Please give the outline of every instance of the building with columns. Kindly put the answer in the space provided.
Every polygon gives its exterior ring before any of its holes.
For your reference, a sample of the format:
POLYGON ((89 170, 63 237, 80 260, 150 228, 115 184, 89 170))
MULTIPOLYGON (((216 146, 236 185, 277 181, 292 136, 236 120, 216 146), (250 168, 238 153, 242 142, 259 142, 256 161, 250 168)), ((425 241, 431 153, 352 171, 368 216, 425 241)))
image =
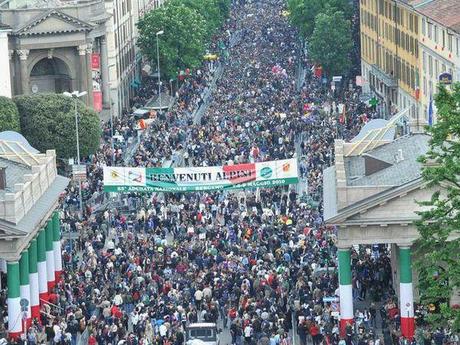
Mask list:
POLYGON ((28 1, 12 0, 2 2, 0 13, 0 40, 8 34, 8 42, 12 95, 51 92, 60 93, 73 90, 87 91, 86 102, 97 110, 110 109, 115 116, 119 115, 123 109, 129 109, 131 98, 139 87, 142 57, 136 44, 138 32, 136 26, 137 21, 148 11, 162 4, 162 0, 36 0, 28 1))
POLYGON ((372 140, 373 135, 368 135, 369 127, 363 128, 362 133, 350 142, 335 140, 335 165, 324 171, 324 219, 329 224, 338 226, 339 293, 342 331, 348 322, 353 322, 354 312, 352 292, 352 279, 353 273, 351 269, 350 248, 355 245, 387 244, 391 249, 391 259, 393 288, 397 293, 401 318, 402 334, 407 338, 412 338, 414 334, 414 297, 418 293, 413 288, 412 282, 418 275, 412 270, 411 255, 414 241, 419 237, 414 221, 418 219, 416 212, 422 209, 416 201, 430 200, 434 190, 427 187, 421 175, 422 166, 416 159, 427 152, 429 136, 424 134, 415 134, 394 138, 394 130, 391 123, 384 123, 377 127, 377 131, 389 133, 380 140, 372 140))
MULTIPOLYGON (((93 96, 97 90, 94 86, 93 76, 94 72, 93 61, 95 54, 107 55, 107 48, 105 37, 105 24, 110 15, 106 13, 104 3, 100 1, 85 1, 75 5, 50 8, 45 7, 23 8, 17 8, 11 5, 9 9, 0 9, 1 22, 12 28, 9 34, 9 51, 12 91, 13 95, 20 94, 45 93, 61 93, 65 91, 79 90, 88 92, 86 100, 88 105, 93 105, 93 96)), ((108 77, 103 68, 100 72, 102 100, 109 98, 108 91, 108 77)))
POLYGON ((60 195, 68 185, 69 180, 57 174, 55 150, 49 150, 43 154, 32 148, 20 134, 13 132, 1 132, 0 137, 0 269, 7 273, 8 309, 8 332, 10 337, 18 337, 23 331, 23 318, 29 325, 33 318, 40 318, 40 304, 47 301, 48 296, 59 279, 62 272, 60 221, 56 209, 60 195), (22 312, 20 303, 21 299, 27 299, 28 305, 22 312))

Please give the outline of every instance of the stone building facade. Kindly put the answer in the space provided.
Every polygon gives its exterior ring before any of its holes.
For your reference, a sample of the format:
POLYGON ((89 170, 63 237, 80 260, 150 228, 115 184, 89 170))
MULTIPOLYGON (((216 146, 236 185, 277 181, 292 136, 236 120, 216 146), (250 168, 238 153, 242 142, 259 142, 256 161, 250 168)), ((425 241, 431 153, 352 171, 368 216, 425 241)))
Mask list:
POLYGON ((11 95, 38 93, 60 93, 74 90, 87 91, 86 102, 97 110, 108 109, 117 117, 124 109, 129 109, 129 100, 135 93, 140 81, 141 55, 137 46, 137 35, 136 22, 148 11, 154 9, 162 4, 162 0, 12 0, 3 2, 0 11, 0 27, 4 28, 0 34, 0 39, 8 36, 8 54, 10 67, 11 95))

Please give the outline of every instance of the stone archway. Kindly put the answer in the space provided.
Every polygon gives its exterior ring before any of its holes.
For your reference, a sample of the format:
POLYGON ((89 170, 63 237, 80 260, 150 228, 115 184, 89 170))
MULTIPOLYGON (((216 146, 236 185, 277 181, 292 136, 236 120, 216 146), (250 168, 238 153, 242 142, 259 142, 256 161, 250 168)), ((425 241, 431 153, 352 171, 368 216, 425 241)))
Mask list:
POLYGON ((72 83, 68 65, 64 61, 56 57, 50 58, 43 58, 36 63, 33 67, 30 74, 30 89, 32 93, 62 93, 66 91, 71 91, 72 83))

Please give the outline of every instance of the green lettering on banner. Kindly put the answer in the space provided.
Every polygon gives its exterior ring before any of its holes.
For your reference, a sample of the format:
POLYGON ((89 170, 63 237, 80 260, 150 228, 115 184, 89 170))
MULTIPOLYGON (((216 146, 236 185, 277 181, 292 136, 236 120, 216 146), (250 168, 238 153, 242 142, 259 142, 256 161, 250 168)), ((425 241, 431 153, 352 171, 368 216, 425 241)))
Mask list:
POLYGON ((197 185, 180 185, 172 183, 160 182, 150 183, 146 186, 104 186, 104 191, 107 192, 189 192, 206 191, 229 190, 233 190, 251 188, 264 188, 294 184, 298 183, 299 179, 296 177, 291 178, 256 181, 238 184, 207 184, 205 183, 197 185))

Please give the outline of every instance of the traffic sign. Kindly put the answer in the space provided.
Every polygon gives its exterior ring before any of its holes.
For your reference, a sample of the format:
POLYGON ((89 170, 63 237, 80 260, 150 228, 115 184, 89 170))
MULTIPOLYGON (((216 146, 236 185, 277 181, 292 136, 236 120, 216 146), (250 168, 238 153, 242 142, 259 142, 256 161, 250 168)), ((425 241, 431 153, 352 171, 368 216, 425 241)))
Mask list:
POLYGON ((87 176, 86 175, 86 166, 81 164, 75 164, 73 165, 72 166, 72 174, 74 179, 78 181, 81 181, 86 180, 87 176))

